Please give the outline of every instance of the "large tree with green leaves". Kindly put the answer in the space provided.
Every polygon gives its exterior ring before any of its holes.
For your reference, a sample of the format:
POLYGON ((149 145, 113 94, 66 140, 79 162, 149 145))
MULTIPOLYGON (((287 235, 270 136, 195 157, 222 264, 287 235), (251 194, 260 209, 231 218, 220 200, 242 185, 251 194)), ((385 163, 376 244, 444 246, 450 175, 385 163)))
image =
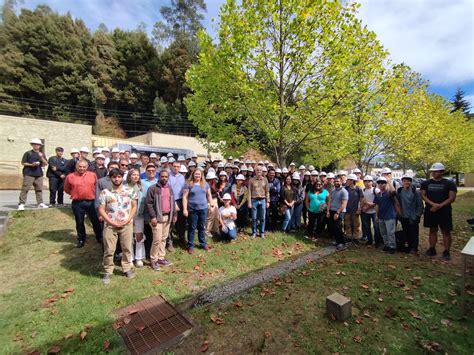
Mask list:
POLYGON ((238 6, 235 0, 230 0, 222 7, 218 40, 216 45, 206 33, 200 33, 200 61, 187 72, 188 83, 194 93, 185 99, 190 118, 206 138, 224 151, 239 151, 255 146, 274 157, 280 165, 302 150, 318 149, 316 144, 322 137, 332 135, 337 139, 337 130, 332 130, 328 121, 334 119, 334 111, 340 106, 347 106, 354 92, 370 86, 371 77, 380 72, 386 54, 373 33, 367 30, 355 16, 357 6, 353 4, 344 5, 333 1, 270 0, 266 1, 255 0, 243 1, 242 6, 238 6), (352 80, 356 75, 364 82, 354 86, 352 80))

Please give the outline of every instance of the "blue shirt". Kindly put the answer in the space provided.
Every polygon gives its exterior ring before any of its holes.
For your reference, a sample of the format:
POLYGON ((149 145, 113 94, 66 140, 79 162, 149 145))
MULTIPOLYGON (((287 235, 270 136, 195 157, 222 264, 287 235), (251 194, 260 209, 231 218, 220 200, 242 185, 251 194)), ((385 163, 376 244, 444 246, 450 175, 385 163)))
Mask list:
POLYGON ((184 189, 188 190, 188 208, 196 210, 202 210, 208 208, 207 192, 210 188, 207 182, 204 187, 201 187, 200 184, 193 184, 191 185, 185 184, 184 189))
POLYGON ((273 180, 274 181, 268 181, 269 183, 269 187, 270 201, 273 202, 278 202, 280 197, 280 195, 281 185, 280 180, 275 177, 273 180))
POLYGON ((172 189, 174 195, 175 201, 178 200, 182 199, 183 189, 185 185, 185 177, 181 174, 179 173, 175 175, 171 172, 169 175, 169 179, 168 182, 172 189))
POLYGON ((316 192, 311 191, 308 193, 309 205, 309 211, 313 213, 318 213, 324 211, 320 211, 320 206, 326 204, 326 199, 329 193, 326 189, 324 189, 318 194, 314 193, 316 192))
MULTIPOLYGON (((146 180, 146 173, 145 171, 141 173, 140 174, 140 179, 142 180, 146 180)), ((155 178, 158 179, 159 179, 160 175, 161 174, 157 171, 155 174, 155 178)))
MULTIPOLYGON (((142 195, 141 197, 142 201, 141 202, 143 206, 145 205, 146 195, 147 197, 147 192, 150 187, 158 182, 158 179, 155 179, 151 181, 150 182, 147 178, 141 180, 142 191, 142 195)), ((143 215, 145 215, 146 217, 147 213, 146 208, 143 208, 144 212, 143 215)))
POLYGON ((387 191, 377 193, 373 202, 378 205, 379 209, 378 218, 381 220, 385 220, 396 219, 396 214, 394 198, 391 192, 387 191))

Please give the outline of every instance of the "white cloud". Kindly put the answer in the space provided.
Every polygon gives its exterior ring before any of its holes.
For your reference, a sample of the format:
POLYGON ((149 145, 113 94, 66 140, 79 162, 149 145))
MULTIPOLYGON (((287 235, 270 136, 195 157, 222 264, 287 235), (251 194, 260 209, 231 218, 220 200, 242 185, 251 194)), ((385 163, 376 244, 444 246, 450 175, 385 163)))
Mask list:
POLYGON ((472 112, 474 112, 474 95, 467 95, 463 98, 470 103, 471 111, 472 112))
POLYGON ((361 4, 359 16, 369 29, 375 32, 382 43, 389 51, 393 62, 404 62, 421 74, 435 85, 444 86, 467 83, 474 80, 474 29, 473 25, 474 13, 474 1, 470 0, 358 0, 361 4))

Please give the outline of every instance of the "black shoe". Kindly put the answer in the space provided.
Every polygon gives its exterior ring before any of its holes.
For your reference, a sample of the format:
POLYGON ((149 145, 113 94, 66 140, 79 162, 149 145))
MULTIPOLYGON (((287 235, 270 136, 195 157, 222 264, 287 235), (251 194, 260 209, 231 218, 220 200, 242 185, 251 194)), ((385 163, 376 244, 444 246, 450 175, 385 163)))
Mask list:
POLYGON ((389 246, 384 246, 382 250, 382 251, 387 252, 392 248, 387 247, 389 246))
POLYGON ((84 247, 85 243, 86 242, 82 240, 78 240, 80 241, 77 241, 75 246, 77 247, 75 248, 80 248, 84 247))
POLYGON ((425 255, 430 257, 435 256, 436 256, 437 252, 436 254, 436 249, 434 248, 429 248, 425 253, 425 255))
POLYGON ((450 252, 446 250, 444 251, 443 252, 442 259, 446 261, 447 261, 451 260, 450 256, 450 252))
POLYGON ((385 252, 388 254, 392 254, 392 255, 396 253, 396 248, 387 248, 389 249, 385 252))
POLYGON ((470 218, 472 219, 468 219, 466 220, 468 224, 473 225, 474 225, 474 218, 470 218))
POLYGON ((102 244, 103 242, 103 238, 96 238, 97 243, 102 244))

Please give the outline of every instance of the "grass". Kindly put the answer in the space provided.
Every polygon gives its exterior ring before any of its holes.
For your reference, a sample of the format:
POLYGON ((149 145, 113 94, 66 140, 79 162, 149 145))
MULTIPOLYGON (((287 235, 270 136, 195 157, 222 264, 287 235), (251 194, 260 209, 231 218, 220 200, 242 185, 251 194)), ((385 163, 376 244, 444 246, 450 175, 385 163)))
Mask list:
POLYGON ((36 350, 44 353, 53 346, 59 346, 62 353, 95 353, 103 351, 104 341, 110 342, 109 351, 113 353, 124 353, 121 338, 112 326, 114 310, 133 303, 147 297, 160 294, 173 303, 177 302, 208 287, 236 277, 314 248, 313 244, 306 243, 294 236, 275 233, 264 240, 259 239, 252 241, 244 237, 234 244, 210 241, 213 250, 209 253, 196 249, 192 256, 179 249, 168 257, 173 261, 173 266, 158 272, 145 268, 137 270, 137 279, 129 280, 121 276, 118 267, 110 285, 104 286, 101 281, 101 250, 91 235, 83 249, 74 249, 75 234, 73 218, 69 210, 48 209, 13 213, 7 233, 0 240, 0 331, 0 353, 21 353, 36 350), (276 247, 282 252, 277 259, 271 249, 276 247), (87 333, 83 339, 79 336, 81 332, 87 333))
MULTIPOLYGON (((453 262, 441 262, 439 258, 432 259, 402 254, 390 256, 369 247, 354 248, 308 265, 304 268, 256 288, 231 300, 205 308, 195 310, 190 314, 197 325, 193 334, 172 351, 178 354, 193 353, 206 348, 208 353, 369 353, 405 353, 440 352, 458 354, 471 354, 474 347, 474 297, 470 296, 469 315, 464 319, 460 307, 461 280, 460 275, 459 252, 472 234, 464 219, 474 216, 474 191, 461 194, 454 206, 455 229, 454 233, 453 262), (325 314, 325 297, 334 292, 339 292, 350 298, 353 304, 353 317, 345 322, 338 322, 331 319, 325 314), (223 319, 223 324, 218 325, 216 318, 223 319)), ((423 243, 425 248, 427 239, 424 234, 423 243)))

